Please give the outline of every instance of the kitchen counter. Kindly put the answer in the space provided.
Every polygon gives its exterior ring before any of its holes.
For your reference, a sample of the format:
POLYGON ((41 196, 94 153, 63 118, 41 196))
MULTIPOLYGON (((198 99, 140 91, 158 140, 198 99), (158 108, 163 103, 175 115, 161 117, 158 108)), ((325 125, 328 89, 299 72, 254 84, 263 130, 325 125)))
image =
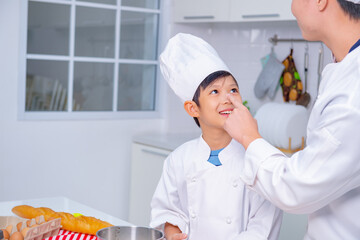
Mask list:
POLYGON ((172 151, 184 143, 195 138, 198 138, 201 134, 200 130, 199 132, 187 133, 167 133, 163 134, 159 133, 152 133, 144 134, 136 136, 133 138, 133 142, 142 144, 162 149, 170 151, 172 151))
POLYGON ((71 213, 80 213, 86 216, 91 216, 108 222, 114 225, 121 226, 131 226, 132 224, 118 218, 112 216, 105 213, 92 208, 80 203, 64 197, 56 197, 52 198, 46 198, 25 200, 0 202, 0 216, 15 216, 10 209, 18 205, 29 205, 35 207, 46 207, 50 208, 55 211, 59 212, 59 211, 71 213))

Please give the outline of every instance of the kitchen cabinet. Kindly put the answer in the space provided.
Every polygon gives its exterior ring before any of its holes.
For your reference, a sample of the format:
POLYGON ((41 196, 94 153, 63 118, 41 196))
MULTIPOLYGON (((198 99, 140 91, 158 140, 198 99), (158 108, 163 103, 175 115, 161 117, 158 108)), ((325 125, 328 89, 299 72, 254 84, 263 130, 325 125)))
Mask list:
POLYGON ((175 22, 220 22, 229 21, 230 4, 230 0, 174 0, 174 18, 175 22))
POLYGON ((295 20, 295 19, 291 12, 291 0, 275 0, 271 1, 267 0, 254 0, 250 1, 242 0, 222 0, 224 1, 216 0, 174 0, 174 21, 177 22, 242 22, 265 21, 278 21, 295 20))
POLYGON ((128 221, 138 226, 148 226, 150 222, 151 212, 150 203, 162 173, 163 165, 164 161, 170 153, 183 143, 200 136, 200 132, 195 132, 191 133, 150 133, 134 137, 132 145, 131 175, 130 180, 129 214, 128 221))
POLYGON ((138 226, 148 226, 150 222, 151 210, 150 203, 161 175, 164 161, 170 152, 171 151, 139 143, 133 143, 132 148, 131 176, 130 189, 130 202, 129 217, 128 221, 138 226))
POLYGON ((231 0, 230 17, 230 21, 234 22, 255 21, 275 21, 292 20, 296 20, 292 14, 291 9, 291 0, 275 0, 271 1, 267 0, 254 0, 250 1, 242 0, 231 0))

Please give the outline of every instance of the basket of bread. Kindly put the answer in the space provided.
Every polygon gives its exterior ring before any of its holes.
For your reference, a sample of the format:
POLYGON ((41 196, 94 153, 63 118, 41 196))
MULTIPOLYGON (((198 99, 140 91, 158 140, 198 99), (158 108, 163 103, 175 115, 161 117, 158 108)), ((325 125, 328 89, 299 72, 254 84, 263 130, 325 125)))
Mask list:
POLYGON ((3 230, 4 239, 13 240, 39 240, 57 235, 60 229, 84 234, 95 235, 98 230, 108 227, 113 226, 112 224, 93 217, 80 215, 74 216, 73 214, 64 212, 56 212, 49 208, 41 207, 36 208, 28 205, 20 205, 13 208, 12 211, 17 216, 0 217, 0 229, 3 230))

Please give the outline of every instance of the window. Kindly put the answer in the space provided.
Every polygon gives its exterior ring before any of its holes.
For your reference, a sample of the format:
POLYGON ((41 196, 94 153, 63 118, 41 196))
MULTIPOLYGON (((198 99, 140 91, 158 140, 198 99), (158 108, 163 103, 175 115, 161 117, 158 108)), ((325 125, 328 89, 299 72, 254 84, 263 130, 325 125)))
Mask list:
POLYGON ((157 55, 160 9, 159 0, 29 0, 27 8, 26 41, 24 72, 25 82, 20 94, 26 96, 20 101, 21 107, 21 118, 26 119, 63 118, 67 119, 80 118, 116 118, 125 116, 151 116, 156 110, 155 96, 157 87, 156 78, 158 64, 157 55))

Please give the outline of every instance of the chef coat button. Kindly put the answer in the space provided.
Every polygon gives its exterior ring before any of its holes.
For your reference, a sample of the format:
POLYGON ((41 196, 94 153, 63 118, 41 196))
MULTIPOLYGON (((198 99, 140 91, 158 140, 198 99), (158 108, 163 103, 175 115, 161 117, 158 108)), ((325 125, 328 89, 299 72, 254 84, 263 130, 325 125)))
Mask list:
POLYGON ((237 182, 234 182, 233 185, 234 189, 235 188, 238 186, 237 182))
POLYGON ((191 218, 194 218, 192 219, 196 218, 196 214, 194 213, 192 213, 191 216, 191 218))
POLYGON ((191 181, 194 183, 196 182, 196 178, 194 176, 191 181))
POLYGON ((233 221, 229 218, 227 218, 226 221, 227 224, 231 224, 232 222, 233 221))

